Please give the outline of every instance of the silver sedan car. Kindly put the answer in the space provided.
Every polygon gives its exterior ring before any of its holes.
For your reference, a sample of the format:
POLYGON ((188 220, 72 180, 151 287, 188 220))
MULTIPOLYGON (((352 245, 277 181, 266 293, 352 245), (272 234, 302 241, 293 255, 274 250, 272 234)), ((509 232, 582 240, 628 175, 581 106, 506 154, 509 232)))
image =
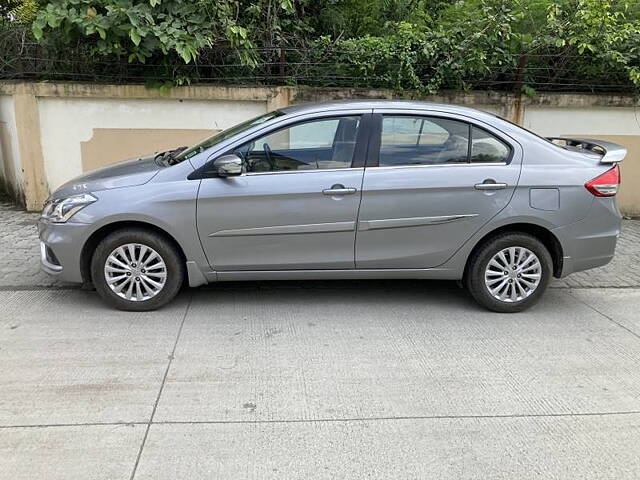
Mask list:
POLYGON ((124 310, 153 310, 171 301, 185 281, 193 287, 216 281, 283 279, 347 279, 402 278, 460 280, 478 304, 497 312, 519 312, 540 299, 551 279, 606 264, 613 258, 621 220, 615 197, 620 181, 618 165, 627 151, 618 145, 592 139, 542 138, 492 114, 468 108, 420 102, 382 101, 347 101, 294 106, 266 114, 219 133, 194 146, 127 161, 89 173, 62 186, 47 200, 39 224, 43 270, 66 281, 92 284, 107 303, 124 310))

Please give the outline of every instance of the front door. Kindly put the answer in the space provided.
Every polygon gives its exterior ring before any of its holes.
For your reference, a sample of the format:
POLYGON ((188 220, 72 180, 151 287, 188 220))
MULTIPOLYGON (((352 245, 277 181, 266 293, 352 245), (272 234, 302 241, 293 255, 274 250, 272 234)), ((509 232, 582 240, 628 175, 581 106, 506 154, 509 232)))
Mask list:
POLYGON ((218 271, 316 269, 354 269, 355 224, 360 200, 362 180, 364 169, 353 165, 357 145, 364 140, 358 138, 363 116, 354 114, 305 121, 284 127, 248 141, 230 151, 243 158, 244 174, 235 177, 203 179, 198 195, 197 222, 200 238, 212 268, 218 271))
POLYGON ((517 143, 501 137, 488 126, 470 123, 463 117, 436 115, 427 116, 379 112, 375 116, 378 122, 379 137, 369 158, 375 164, 366 168, 356 243, 356 268, 395 268, 408 269, 437 267, 449 259, 464 243, 467 239, 508 204, 518 181, 521 163, 521 151, 517 143))

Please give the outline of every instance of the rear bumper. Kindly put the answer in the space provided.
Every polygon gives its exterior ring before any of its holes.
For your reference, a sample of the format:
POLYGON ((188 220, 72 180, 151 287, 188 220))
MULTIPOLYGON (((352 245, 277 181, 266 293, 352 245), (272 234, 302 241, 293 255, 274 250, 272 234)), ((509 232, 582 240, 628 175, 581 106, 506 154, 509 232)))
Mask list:
POLYGON ((57 277, 66 282, 77 283, 83 283, 81 271, 81 252, 89 233, 90 225, 86 224, 70 223, 58 224, 46 221, 41 219, 38 223, 38 231, 40 240, 41 266, 42 270, 49 274, 57 277))
POLYGON ((554 229, 553 232, 560 241, 563 249, 563 265, 561 278, 572 273, 602 266, 610 262, 614 255, 617 242, 620 233, 621 221, 621 216, 614 198, 596 198, 587 217, 578 222, 554 229))

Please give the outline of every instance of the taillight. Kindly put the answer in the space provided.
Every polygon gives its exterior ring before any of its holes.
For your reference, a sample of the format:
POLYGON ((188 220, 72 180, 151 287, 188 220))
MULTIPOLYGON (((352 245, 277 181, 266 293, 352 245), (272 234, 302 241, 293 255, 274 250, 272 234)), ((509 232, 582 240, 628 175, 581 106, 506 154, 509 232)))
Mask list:
POLYGON ((619 167, 616 163, 614 167, 602 174, 586 183, 585 186, 593 195, 600 197, 608 197, 615 196, 618 190, 619 185, 621 181, 619 167))

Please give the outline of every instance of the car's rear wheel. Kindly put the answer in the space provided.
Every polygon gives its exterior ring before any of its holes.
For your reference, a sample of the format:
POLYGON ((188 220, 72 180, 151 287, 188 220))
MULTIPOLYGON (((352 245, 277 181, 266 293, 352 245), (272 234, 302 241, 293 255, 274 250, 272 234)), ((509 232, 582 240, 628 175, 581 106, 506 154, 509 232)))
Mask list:
POLYGON ((470 258, 465 277, 465 283, 472 296, 479 304, 492 311, 505 313, 518 312, 530 307, 540 299, 547 287, 553 272, 551 255, 543 243, 531 235, 518 232, 510 232, 495 236, 482 245, 470 258))
POLYGON ((182 284, 184 276, 183 262, 179 253, 170 241, 158 233, 136 228, 127 228, 110 233, 99 243, 94 252, 91 265, 92 279, 97 291, 106 302, 120 310, 141 311, 154 310, 166 304, 176 296, 182 284))

